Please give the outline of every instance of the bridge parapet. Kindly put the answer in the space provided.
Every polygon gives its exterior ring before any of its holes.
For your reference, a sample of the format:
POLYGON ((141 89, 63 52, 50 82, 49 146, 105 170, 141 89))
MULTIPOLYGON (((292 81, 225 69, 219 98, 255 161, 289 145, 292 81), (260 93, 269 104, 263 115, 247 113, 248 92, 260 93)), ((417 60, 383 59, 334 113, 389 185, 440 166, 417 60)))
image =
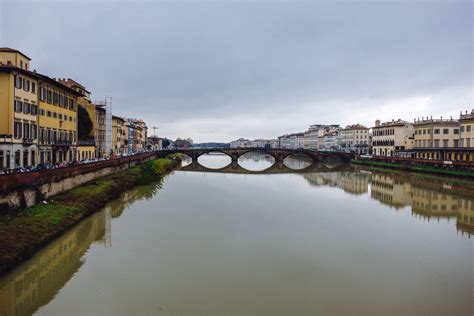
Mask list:
POLYGON ((247 153, 254 152, 260 152, 272 156, 276 162, 282 163, 287 156, 296 156, 300 155, 310 158, 315 162, 334 161, 349 161, 355 156, 352 154, 343 152, 323 151, 319 151, 300 149, 265 148, 208 148, 204 149, 198 148, 183 148, 181 149, 176 149, 166 152, 173 153, 181 153, 190 157, 192 161, 196 161, 202 155, 210 153, 217 152, 224 154, 230 157, 233 162, 237 162, 239 158, 247 153))

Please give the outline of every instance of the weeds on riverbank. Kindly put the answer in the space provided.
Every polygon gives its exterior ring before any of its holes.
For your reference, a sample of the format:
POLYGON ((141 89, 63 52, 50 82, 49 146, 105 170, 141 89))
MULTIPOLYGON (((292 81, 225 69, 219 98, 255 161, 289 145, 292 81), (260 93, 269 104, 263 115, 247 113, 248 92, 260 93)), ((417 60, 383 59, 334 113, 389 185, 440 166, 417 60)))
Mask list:
POLYGON ((137 185, 144 185, 160 179, 180 165, 181 161, 180 156, 170 156, 145 162, 130 169, 113 174, 109 176, 92 181, 66 192, 59 194, 44 202, 16 213, 7 215, 0 218, 0 274, 20 262, 32 256, 36 250, 64 232, 85 217, 97 211, 108 202, 120 196, 121 193, 137 185))

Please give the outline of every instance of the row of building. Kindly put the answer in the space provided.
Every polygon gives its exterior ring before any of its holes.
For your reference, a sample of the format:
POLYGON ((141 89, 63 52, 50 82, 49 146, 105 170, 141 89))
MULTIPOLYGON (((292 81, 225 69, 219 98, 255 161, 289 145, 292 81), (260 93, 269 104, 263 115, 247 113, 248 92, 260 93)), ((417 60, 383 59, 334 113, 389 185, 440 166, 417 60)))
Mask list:
POLYGON ((336 124, 326 125, 319 124, 311 125, 306 132, 287 134, 279 137, 275 140, 256 140, 252 141, 241 139, 231 142, 231 147, 261 147, 295 149, 301 149, 350 152, 361 155, 371 154, 375 156, 396 157, 403 157, 434 160, 465 161, 474 161, 474 109, 460 114, 459 119, 449 119, 426 117, 409 122, 399 119, 386 122, 375 120, 375 126, 369 128, 360 124, 355 124, 344 127, 336 124))
POLYGON ((69 163, 81 160, 127 154, 143 151, 147 142, 147 127, 143 120, 127 119, 112 115, 111 98, 101 102, 91 102, 90 92, 82 85, 71 79, 54 79, 31 69, 31 59, 20 51, 9 48, 0 48, 0 169, 14 169, 18 167, 29 167, 41 164, 52 164, 69 163))

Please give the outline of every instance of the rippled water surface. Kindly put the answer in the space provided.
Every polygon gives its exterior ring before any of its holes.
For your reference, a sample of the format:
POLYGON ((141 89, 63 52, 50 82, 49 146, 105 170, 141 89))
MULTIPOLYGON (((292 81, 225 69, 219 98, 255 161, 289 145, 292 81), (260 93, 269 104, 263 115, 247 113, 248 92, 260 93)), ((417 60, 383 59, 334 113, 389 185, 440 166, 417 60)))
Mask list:
POLYGON ((393 173, 355 169, 345 164, 329 164, 306 167, 300 172, 289 169, 300 164, 269 165, 265 156, 244 159, 238 163, 247 163, 245 169, 235 166, 214 170, 209 168, 225 167, 225 157, 215 155, 199 161, 207 166, 191 164, 167 177, 164 182, 131 190, 99 212, 88 218, 42 250, 33 258, 0 279, 0 315, 103 315, 107 314, 160 315, 473 315, 473 263, 474 201, 471 189, 472 183, 393 173), (264 173, 252 174, 249 170, 261 170, 266 166, 264 173))

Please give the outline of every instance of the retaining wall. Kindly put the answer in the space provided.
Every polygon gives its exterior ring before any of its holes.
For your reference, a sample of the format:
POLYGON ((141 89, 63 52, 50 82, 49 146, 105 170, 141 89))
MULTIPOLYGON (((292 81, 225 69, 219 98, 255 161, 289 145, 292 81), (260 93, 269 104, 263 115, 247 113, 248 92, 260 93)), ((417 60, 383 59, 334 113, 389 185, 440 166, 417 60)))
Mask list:
POLYGON ((0 213, 8 211, 22 209, 36 204, 51 196, 71 189, 87 182, 134 166, 144 161, 149 160, 161 155, 159 152, 138 154, 134 156, 120 158, 87 164, 77 165, 60 168, 35 172, 0 175, 0 213))

